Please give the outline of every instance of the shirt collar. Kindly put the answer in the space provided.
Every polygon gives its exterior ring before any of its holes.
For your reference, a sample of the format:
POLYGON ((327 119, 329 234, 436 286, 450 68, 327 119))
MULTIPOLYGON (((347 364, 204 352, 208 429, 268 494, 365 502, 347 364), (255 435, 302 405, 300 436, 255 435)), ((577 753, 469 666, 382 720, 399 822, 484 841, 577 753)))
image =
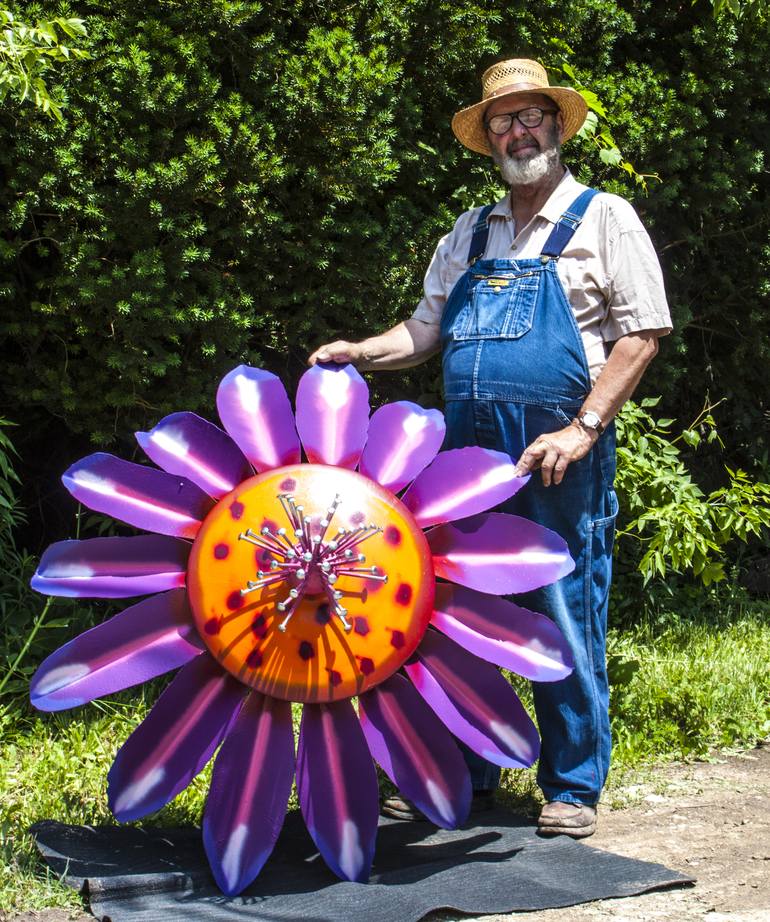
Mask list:
MULTIPOLYGON (((587 188, 581 184, 574 178, 569 169, 565 169, 564 176, 536 215, 555 225, 561 216, 580 192, 587 188)), ((510 196, 508 193, 497 202, 490 213, 490 217, 499 217, 503 219, 512 219, 510 196)))

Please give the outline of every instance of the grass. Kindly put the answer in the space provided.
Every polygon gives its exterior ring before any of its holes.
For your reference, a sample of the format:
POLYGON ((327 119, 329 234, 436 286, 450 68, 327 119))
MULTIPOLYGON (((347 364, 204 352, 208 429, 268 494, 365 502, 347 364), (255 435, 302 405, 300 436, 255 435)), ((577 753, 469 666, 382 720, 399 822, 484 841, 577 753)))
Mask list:
MULTIPOLYGON (((613 682, 612 705, 615 746, 610 792, 662 760, 704 758, 715 748, 750 746, 770 733, 770 604, 737 600, 720 590, 700 595, 703 608, 687 618, 673 615, 671 609, 659 610, 634 627, 609 632, 609 663, 613 682)), ((7 695, 0 705, 0 913, 51 907, 80 909, 82 899, 45 869, 26 830, 33 823, 47 817, 70 823, 112 823, 106 800, 106 774, 114 753, 151 706, 162 682, 68 713, 45 715, 34 713, 21 694, 7 695)), ((210 766, 188 789, 148 822, 159 825, 199 823, 210 772, 210 766)), ((501 799, 515 809, 533 814, 540 799, 532 771, 504 773, 501 799)), ((529 698, 527 689, 522 687, 522 698, 529 698)))

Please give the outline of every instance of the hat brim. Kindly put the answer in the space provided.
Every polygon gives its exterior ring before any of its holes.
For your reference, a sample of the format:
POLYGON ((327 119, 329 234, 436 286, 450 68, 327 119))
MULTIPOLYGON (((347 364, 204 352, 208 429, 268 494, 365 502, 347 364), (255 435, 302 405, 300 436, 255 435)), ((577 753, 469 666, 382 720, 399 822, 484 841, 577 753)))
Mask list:
POLYGON ((535 93, 549 97, 558 105, 563 117, 564 129, 562 140, 567 141, 579 131, 585 121, 588 110, 586 102, 578 92, 568 87, 539 87, 535 89, 515 90, 489 98, 464 109, 455 114, 452 120, 451 127, 458 140, 469 149, 482 154, 492 155, 483 119, 485 111, 492 102, 523 95, 531 95, 535 93))

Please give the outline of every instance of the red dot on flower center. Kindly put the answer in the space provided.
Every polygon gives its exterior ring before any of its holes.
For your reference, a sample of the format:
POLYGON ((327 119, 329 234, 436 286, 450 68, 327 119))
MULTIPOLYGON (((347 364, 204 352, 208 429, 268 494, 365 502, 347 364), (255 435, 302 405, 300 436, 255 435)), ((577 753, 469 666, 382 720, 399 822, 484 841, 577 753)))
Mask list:
POLYGON ((403 647, 405 643, 405 638, 403 632, 399 630, 393 630, 391 638, 391 644, 394 648, 399 649, 403 647))
POLYGON ((215 559, 220 560, 226 559, 229 553, 229 546, 224 543, 218 543, 214 548, 213 554, 215 559))
POLYGON ((204 632, 210 636, 215 636, 220 632, 222 625, 222 619, 219 617, 212 617, 204 624, 204 632))
POLYGON ((393 546, 398 546, 401 542, 402 538, 400 530, 392 525, 386 527, 384 534, 384 540, 393 546))
POLYGON ((401 583, 395 595, 395 599, 398 604, 405 606, 410 603, 412 596, 412 587, 406 583, 401 583))
POLYGON ((226 604, 229 609, 234 611, 240 608, 244 605, 244 599, 239 590, 235 590, 229 594, 226 600, 226 604))

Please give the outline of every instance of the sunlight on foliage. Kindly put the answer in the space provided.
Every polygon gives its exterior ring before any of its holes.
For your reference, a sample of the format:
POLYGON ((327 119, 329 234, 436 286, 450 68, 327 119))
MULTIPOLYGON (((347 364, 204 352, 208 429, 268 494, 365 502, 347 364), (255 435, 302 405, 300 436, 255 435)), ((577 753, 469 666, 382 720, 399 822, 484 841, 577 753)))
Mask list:
POLYGON ((650 412, 662 398, 656 397, 626 404, 616 421, 618 433, 618 467, 616 486, 627 520, 617 534, 621 541, 637 543, 640 550, 637 566, 646 583, 654 576, 664 577, 669 569, 679 573, 690 570, 706 586, 725 578, 725 546, 736 539, 745 542, 752 536, 761 536, 770 525, 770 484, 756 481, 743 471, 724 466, 725 486, 705 494, 694 480, 682 456, 683 446, 695 450, 703 443, 721 444, 712 412, 716 406, 707 404, 697 418, 672 438, 673 419, 655 419, 650 412))
POLYGON ((89 58, 89 54, 74 43, 88 35, 83 19, 56 17, 31 25, 20 20, 8 9, 0 9, 0 104, 10 97, 20 104, 30 99, 40 110, 59 121, 62 121, 62 98, 52 95, 46 80, 52 65, 66 61, 89 58))

